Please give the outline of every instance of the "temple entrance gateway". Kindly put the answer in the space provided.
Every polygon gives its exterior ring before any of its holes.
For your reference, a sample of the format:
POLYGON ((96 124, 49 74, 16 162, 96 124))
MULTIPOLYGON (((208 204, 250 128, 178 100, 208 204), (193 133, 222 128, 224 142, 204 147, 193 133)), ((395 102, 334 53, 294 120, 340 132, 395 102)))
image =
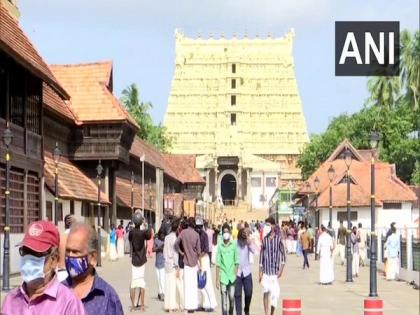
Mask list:
POLYGON ((223 201, 224 205, 234 205, 234 202, 236 198, 237 186, 237 182, 235 177, 231 174, 227 174, 222 177, 221 184, 221 194, 223 201))

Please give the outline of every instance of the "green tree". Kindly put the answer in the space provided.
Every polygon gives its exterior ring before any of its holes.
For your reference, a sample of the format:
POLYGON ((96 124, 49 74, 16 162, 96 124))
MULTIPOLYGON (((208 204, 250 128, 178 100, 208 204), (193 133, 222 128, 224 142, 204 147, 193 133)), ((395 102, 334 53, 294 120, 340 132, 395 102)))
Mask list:
POLYGON ((141 102, 138 87, 133 83, 122 91, 122 95, 120 100, 127 110, 136 121, 140 127, 138 132, 138 136, 151 144, 161 151, 165 152, 170 149, 171 143, 171 139, 166 134, 166 129, 161 124, 155 125, 149 113, 150 109, 154 106, 149 102, 141 102))
POLYGON ((419 111, 420 63, 420 36, 418 30, 413 34, 405 30, 401 33, 400 52, 400 64, 401 70, 400 77, 373 77, 368 82, 368 88, 370 95, 362 109, 353 115, 342 114, 332 120, 325 132, 318 135, 312 135, 310 141, 304 148, 298 161, 298 165, 302 170, 304 180, 329 156, 339 143, 346 138, 350 140, 355 147, 361 149, 368 148, 369 135, 371 131, 377 131, 381 133, 380 151, 380 159, 387 162, 396 164, 397 175, 404 181, 420 185, 420 158, 419 123, 420 118, 419 111))

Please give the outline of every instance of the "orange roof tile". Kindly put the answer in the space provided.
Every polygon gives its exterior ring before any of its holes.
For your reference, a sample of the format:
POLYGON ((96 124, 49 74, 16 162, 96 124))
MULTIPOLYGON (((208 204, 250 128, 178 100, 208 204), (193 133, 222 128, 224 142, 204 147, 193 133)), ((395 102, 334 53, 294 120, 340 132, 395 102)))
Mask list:
MULTIPOLYGON (((131 208, 131 182, 128 180, 117 176, 116 183, 116 189, 117 201, 118 205, 131 208)), ((133 208, 142 208, 142 185, 136 182, 135 181, 133 192, 133 208)), ((145 188, 145 193, 144 208, 150 210, 154 210, 155 208, 154 197, 150 198, 151 194, 148 193, 147 184, 145 188)))
POLYGON ((195 155, 183 155, 165 154, 164 157, 165 161, 172 170, 176 175, 179 180, 183 183, 194 183, 205 184, 204 179, 200 175, 198 171, 195 167, 196 157, 195 155))
POLYGON ((69 100, 69 95, 58 82, 49 68, 20 27, 17 22, 0 3, 0 48, 13 58, 24 67, 47 83, 62 97, 69 100))
POLYGON ((113 66, 111 61, 69 65, 51 65, 50 68, 59 81, 69 92, 71 96, 71 107, 81 122, 107 122, 126 121, 135 127, 139 128, 137 124, 112 93, 111 86, 113 66))
MULTIPOLYGON (((346 206, 346 183, 339 183, 346 174, 347 167, 342 159, 338 158, 341 150, 335 150, 333 154, 309 177, 307 181, 310 185, 312 189, 308 190, 304 184, 298 192, 300 194, 315 193, 314 181, 317 176, 320 182, 319 190, 318 207, 329 207, 329 187, 328 168, 332 165, 335 171, 335 178, 333 181, 333 207, 342 207, 346 206), (330 158, 334 155, 336 159, 330 158)), ((412 202, 416 200, 416 196, 412 190, 395 175, 394 165, 380 161, 375 163, 375 193, 377 205, 381 205, 384 202, 390 202, 394 201, 403 202, 412 202)), ((361 160, 353 160, 350 169, 350 175, 356 184, 351 183, 351 202, 352 206, 366 206, 370 205, 370 176, 371 166, 370 162, 362 158, 361 160)), ((358 153, 353 156, 362 156, 358 153)), ((338 148, 343 148, 341 143, 338 148)), ((351 147, 351 150, 357 150, 351 147)))
MULTIPOLYGON (((85 201, 97 202, 97 185, 89 178, 74 164, 64 157, 61 157, 59 165, 58 182, 58 189, 59 197, 64 199, 87 200, 85 201)), ((55 183, 55 164, 51 153, 46 151, 44 153, 44 158, 45 162, 44 167, 45 182, 51 191, 54 191, 55 183)), ((108 196, 101 192, 101 203, 109 203, 108 196)))
POLYGON ((77 124, 81 124, 78 121, 76 116, 71 109, 68 104, 69 101, 66 101, 60 98, 54 90, 47 84, 43 83, 43 102, 46 108, 51 111, 77 124))

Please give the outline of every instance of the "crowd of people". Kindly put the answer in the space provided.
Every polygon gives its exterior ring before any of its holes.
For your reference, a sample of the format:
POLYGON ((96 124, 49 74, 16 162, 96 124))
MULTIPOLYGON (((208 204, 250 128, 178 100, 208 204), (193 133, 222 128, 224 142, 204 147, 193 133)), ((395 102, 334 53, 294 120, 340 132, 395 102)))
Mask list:
MULTIPOLYGON (((154 267, 156 271, 157 299, 163 302, 162 308, 168 312, 184 311, 190 313, 197 311, 214 312, 218 305, 216 294, 219 290, 222 315, 249 314, 254 288, 253 278, 257 279, 262 289, 265 315, 274 314, 279 302, 280 294, 279 280, 283 273, 287 254, 302 256, 302 269, 310 269, 309 255, 315 253, 320 265, 319 275, 320 285, 332 284, 334 280, 334 257, 339 256, 344 265, 346 241, 351 242, 353 276, 357 277, 360 271, 359 266, 366 263, 367 235, 360 224, 352 228, 350 236, 341 221, 337 233, 329 226, 314 229, 302 221, 296 223, 292 221, 277 225, 273 217, 268 217, 264 222, 225 220, 217 226, 211 225, 200 217, 171 218, 163 222, 156 234, 145 221, 141 212, 137 210, 125 228, 122 221, 116 229, 113 225, 109 234, 109 260, 114 261, 128 253, 131 258, 131 275, 130 288, 131 310, 145 311, 146 260, 155 254, 154 267), (253 263, 258 263, 258 275, 252 275, 253 263), (212 270, 215 265, 216 276, 214 280, 212 270)), ((19 247, 22 285, 8 293, 3 304, 1 314, 109 314, 123 314, 123 308, 118 295, 112 287, 96 273, 98 238, 94 227, 74 220, 73 216, 69 215, 65 219, 65 231, 60 235, 56 226, 48 221, 36 221, 30 225, 19 247)), ((386 279, 390 280, 398 277, 399 238, 396 234, 395 224, 392 224, 385 241, 386 279)))

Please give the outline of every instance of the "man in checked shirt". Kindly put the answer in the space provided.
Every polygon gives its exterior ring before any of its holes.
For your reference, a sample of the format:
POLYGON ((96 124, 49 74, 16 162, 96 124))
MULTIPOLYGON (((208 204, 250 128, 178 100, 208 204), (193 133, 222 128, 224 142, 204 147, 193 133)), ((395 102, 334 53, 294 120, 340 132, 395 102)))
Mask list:
POLYGON ((285 251, 281 237, 280 229, 275 225, 275 221, 273 217, 268 217, 265 221, 265 226, 269 227, 270 231, 264 238, 262 242, 261 248, 259 266, 260 264, 259 277, 259 282, 262 283, 264 296, 263 298, 265 315, 270 315, 270 304, 271 306, 271 315, 273 315, 279 299, 280 293, 280 288, 278 280, 282 274, 286 259, 285 251))

